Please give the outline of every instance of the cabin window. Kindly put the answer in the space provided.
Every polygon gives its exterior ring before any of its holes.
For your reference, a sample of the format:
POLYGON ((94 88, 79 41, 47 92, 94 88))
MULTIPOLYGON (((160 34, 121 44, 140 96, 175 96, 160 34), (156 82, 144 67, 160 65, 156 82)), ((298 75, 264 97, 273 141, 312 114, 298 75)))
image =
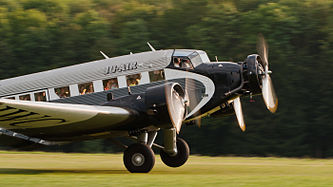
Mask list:
POLYGON ((55 88, 55 91, 57 95, 61 98, 65 98, 70 97, 70 91, 68 85, 67 87, 55 88))
POLYGON ((25 94, 27 95, 23 95, 19 96, 19 100, 25 100, 30 101, 31 99, 30 94, 25 94))
POLYGON ((130 86, 135 86, 139 84, 141 79, 141 74, 135 74, 133 75, 128 75, 127 78, 127 85, 130 86))
POLYGON ((193 66, 189 58, 187 57, 174 57, 173 59, 173 63, 174 67, 178 68, 187 69, 193 69, 193 66))
POLYGON ((103 84, 104 90, 110 90, 115 88, 119 88, 118 82, 117 78, 113 78, 111 79, 103 80, 103 84))
POLYGON ((82 95, 89 94, 94 92, 93 83, 91 82, 89 83, 79 84, 79 89, 80 95, 82 95))
POLYGON ((150 82, 154 82, 162 80, 164 80, 164 71, 162 70, 157 70, 149 72, 149 74, 150 82))
POLYGON ((42 92, 40 92, 34 93, 35 101, 46 101, 46 92, 44 91, 42 92))
POLYGON ((15 100, 15 97, 6 97, 8 98, 4 98, 7 99, 15 100))

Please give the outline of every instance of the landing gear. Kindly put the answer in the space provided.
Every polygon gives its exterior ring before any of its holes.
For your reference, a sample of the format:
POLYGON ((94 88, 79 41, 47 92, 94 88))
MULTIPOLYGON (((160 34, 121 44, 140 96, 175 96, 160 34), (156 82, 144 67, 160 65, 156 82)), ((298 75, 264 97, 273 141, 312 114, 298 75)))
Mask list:
POLYGON ((155 158, 154 153, 152 150, 148 145, 140 143, 136 143, 131 145, 125 150, 123 158, 124 164, 128 171, 132 173, 146 173, 150 171, 153 167, 155 163, 155 158))
POLYGON ((187 160, 189 156, 190 152, 189 146, 188 145, 185 140, 181 139, 182 138, 177 138, 176 142, 177 148, 177 154, 173 156, 172 156, 167 153, 162 149, 161 148, 160 155, 162 160, 167 166, 172 167, 179 167, 183 165, 187 160))
POLYGON ((190 150, 188 144, 182 139, 177 137, 176 128, 172 128, 170 129, 164 129, 164 147, 154 143, 157 133, 157 131, 145 132, 139 132, 136 136, 137 143, 131 145, 125 149, 123 157, 124 164, 128 171, 132 173, 146 173, 150 171, 153 167, 155 163, 155 156, 153 150, 151 149, 152 145, 161 149, 160 155, 162 160, 167 166, 174 167, 178 167, 183 165, 188 159, 190 150))

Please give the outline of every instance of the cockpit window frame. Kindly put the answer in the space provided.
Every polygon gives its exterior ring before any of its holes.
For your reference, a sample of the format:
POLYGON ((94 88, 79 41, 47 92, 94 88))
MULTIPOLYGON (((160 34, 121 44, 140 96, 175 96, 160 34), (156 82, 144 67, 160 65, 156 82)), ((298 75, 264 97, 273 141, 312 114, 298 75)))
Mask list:
POLYGON ((188 57, 190 60, 193 66, 195 67, 203 63, 203 62, 199 53, 195 51, 194 52, 188 55, 188 57))

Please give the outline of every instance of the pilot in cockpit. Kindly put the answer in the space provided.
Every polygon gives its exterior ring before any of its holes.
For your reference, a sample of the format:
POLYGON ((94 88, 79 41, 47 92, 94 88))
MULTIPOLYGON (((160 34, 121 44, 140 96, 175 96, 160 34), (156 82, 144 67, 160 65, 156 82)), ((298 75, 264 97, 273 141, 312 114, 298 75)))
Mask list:
POLYGON ((181 59, 179 58, 174 58, 174 67, 179 67, 177 68, 181 67, 181 59))
POLYGON ((191 68, 191 64, 189 59, 183 59, 181 65, 182 68, 191 68))

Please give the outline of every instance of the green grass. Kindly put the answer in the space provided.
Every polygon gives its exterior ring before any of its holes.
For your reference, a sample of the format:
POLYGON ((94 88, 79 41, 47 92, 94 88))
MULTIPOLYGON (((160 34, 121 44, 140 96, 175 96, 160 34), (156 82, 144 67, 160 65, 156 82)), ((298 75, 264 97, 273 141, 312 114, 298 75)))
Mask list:
POLYGON ((121 187, 128 186, 215 186, 271 186, 282 187, 289 186, 293 187, 298 186, 304 187, 309 186, 333 186, 333 159, 301 159, 275 158, 217 157, 191 156, 188 162, 183 166, 179 168, 170 168, 164 165, 157 155, 155 166, 151 172, 147 174, 134 174, 128 173, 123 165, 121 154, 76 154, 28 152, 0 152, 0 185, 5 187, 40 186, 50 187, 55 186, 63 187, 90 186, 117 186, 121 187))

